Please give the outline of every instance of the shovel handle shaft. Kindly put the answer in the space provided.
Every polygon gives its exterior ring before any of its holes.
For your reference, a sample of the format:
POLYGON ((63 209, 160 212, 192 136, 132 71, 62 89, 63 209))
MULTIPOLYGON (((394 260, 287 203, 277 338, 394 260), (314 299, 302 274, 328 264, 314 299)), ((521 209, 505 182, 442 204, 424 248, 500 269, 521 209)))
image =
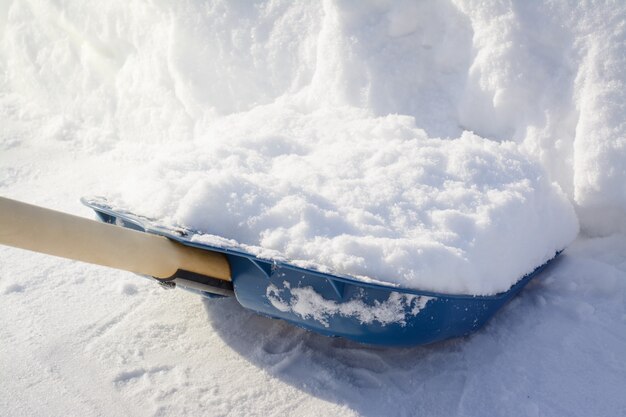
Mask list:
POLYGON ((84 262, 101 265, 160 278, 171 278, 179 269, 227 281, 231 280, 230 266, 224 254, 185 246, 164 237, 100 222, 0 197, 0 244, 6 245, 84 262))

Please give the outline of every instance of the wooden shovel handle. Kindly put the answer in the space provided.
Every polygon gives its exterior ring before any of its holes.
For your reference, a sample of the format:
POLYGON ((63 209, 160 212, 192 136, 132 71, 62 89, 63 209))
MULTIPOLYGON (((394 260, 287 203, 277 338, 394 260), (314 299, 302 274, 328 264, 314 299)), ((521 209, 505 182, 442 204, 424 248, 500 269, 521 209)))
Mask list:
POLYGON ((83 218, 0 197, 0 244, 6 245, 76 260, 105 266, 160 278, 168 278, 173 276, 177 270, 184 270, 227 281, 231 280, 230 266, 225 256, 220 253, 185 246, 164 237, 83 218))

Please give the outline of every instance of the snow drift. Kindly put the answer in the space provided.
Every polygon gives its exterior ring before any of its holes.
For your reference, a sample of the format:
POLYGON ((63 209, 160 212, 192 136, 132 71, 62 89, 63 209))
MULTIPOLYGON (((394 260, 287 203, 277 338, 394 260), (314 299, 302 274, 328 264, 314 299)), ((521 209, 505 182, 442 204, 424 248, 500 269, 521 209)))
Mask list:
MULTIPOLYGON (((568 244, 578 231, 576 215, 586 233, 601 235, 624 229, 626 222, 626 162, 624 5, 507 2, 495 4, 469 1, 439 2, 267 2, 247 3, 191 1, 151 3, 112 1, 96 6, 81 2, 30 2, 7 2, 0 10, 0 106, 5 124, 2 143, 6 150, 26 135, 31 144, 94 156, 90 165, 109 173, 97 181, 72 176, 81 194, 112 194, 135 210, 276 252, 297 262, 313 262, 344 273, 437 291, 485 294, 506 290, 513 282, 568 244)), ((3 160, 6 175, 15 168, 3 160)))

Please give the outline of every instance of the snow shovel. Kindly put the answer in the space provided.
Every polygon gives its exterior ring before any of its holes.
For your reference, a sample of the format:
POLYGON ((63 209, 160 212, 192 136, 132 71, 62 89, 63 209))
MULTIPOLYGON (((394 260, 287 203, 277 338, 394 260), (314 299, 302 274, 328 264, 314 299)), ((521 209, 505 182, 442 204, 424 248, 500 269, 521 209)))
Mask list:
POLYGON ((183 228, 174 228, 112 206, 103 198, 83 198, 82 202, 95 211, 101 222, 66 214, 0 197, 0 244, 16 247, 124 270, 151 277, 165 287, 180 287, 210 297, 234 296, 241 305, 262 315, 283 319, 300 327, 330 336, 338 336, 369 344, 404 346, 430 343, 469 334, 479 328, 546 266, 550 261, 522 278, 507 291, 491 296, 477 296, 458 294, 444 294, 363 282, 348 276, 335 275, 302 268, 291 264, 262 258, 250 253, 205 239, 201 233, 183 228))

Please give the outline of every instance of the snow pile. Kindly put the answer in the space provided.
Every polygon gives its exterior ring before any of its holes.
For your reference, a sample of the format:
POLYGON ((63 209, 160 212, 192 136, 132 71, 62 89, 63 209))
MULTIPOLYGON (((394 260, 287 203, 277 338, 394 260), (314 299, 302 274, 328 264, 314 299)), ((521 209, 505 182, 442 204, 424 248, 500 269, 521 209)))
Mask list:
POLYGON ((576 236, 576 218, 565 196, 548 179, 538 164, 530 161, 513 143, 497 143, 466 133, 456 140, 429 139, 424 132, 413 127, 411 118, 399 116, 372 118, 352 110, 300 114, 284 105, 279 113, 270 105, 215 122, 204 143, 197 142, 191 156, 181 149, 176 160, 158 158, 142 171, 142 177, 152 179, 164 173, 177 179, 168 188, 161 188, 161 182, 142 181, 125 185, 123 197, 140 212, 163 219, 169 211, 156 212, 152 201, 172 200, 174 210, 170 221, 214 234, 234 238, 250 251, 264 255, 269 248, 301 266, 322 268, 408 287, 453 293, 492 294, 506 290, 521 277, 551 258, 576 236))
POLYGON ((5 147, 25 130, 32 133, 33 143, 101 156, 102 166, 117 171, 100 180, 77 183, 83 194, 112 194, 135 211, 279 253, 299 264, 320 265, 339 272, 405 286, 438 291, 489 294, 502 291, 567 245, 579 230, 571 201, 585 231, 602 235, 624 227, 626 207, 626 125, 624 121, 624 5, 573 5, 557 1, 547 4, 519 2, 493 4, 460 0, 428 3, 402 2, 265 2, 239 5, 224 1, 140 3, 112 1, 98 7, 79 1, 58 5, 44 1, 14 2, 3 6, 0 22, 1 105, 9 128, 4 136, 5 147))
POLYGON ((469 71, 459 115, 462 125, 486 137, 510 138, 520 143, 541 160, 550 174, 568 194, 577 207, 583 229, 589 234, 600 235, 626 230, 626 82, 626 25, 626 2, 572 4, 566 1, 538 2, 484 3, 458 1, 459 9, 467 14, 473 25, 475 55, 469 71))

